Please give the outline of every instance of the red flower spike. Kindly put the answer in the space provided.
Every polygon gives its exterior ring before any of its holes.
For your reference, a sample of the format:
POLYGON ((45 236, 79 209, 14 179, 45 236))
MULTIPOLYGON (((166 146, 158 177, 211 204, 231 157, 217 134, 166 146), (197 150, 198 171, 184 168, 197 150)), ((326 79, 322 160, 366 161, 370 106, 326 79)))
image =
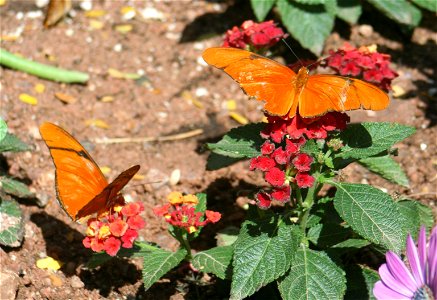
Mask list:
POLYGON ((272 185, 276 187, 280 187, 280 186, 284 185, 285 179, 285 172, 277 168, 278 167, 274 167, 270 169, 265 173, 265 180, 272 185))
POLYGON ((138 230, 143 229, 146 223, 143 218, 142 218, 138 215, 130 217, 127 220, 127 224, 128 224, 130 229, 138 230))
POLYGON ((109 224, 110 233, 116 237, 119 237, 123 235, 125 235, 124 234, 128 228, 128 224, 124 221, 120 219, 117 219, 109 224))
POLYGON ((293 160, 293 164, 298 171, 303 172, 308 171, 311 169, 311 165, 313 162, 313 157, 312 157, 305 153, 300 153, 302 154, 298 154, 293 160))
POLYGON ((262 209, 266 209, 270 208, 272 200, 271 199, 270 195, 264 192, 258 192, 255 197, 257 202, 257 206, 262 209))
POLYGON ((113 237, 109 237, 104 243, 104 249, 108 255, 113 256, 115 256, 119 250, 121 246, 121 242, 120 240, 113 237))
POLYGON ((301 188, 308 188, 312 186, 313 186, 315 180, 313 176, 309 175, 308 173, 300 172, 296 174, 295 180, 296 178, 296 184, 301 188))
POLYGON ((279 188, 274 189, 271 194, 271 197, 276 200, 282 202, 286 202, 290 200, 290 195, 291 189, 289 185, 286 185, 286 186, 279 188))
POLYGON ((219 212, 209 211, 211 210, 206 210, 205 213, 206 217, 209 222, 214 223, 218 222, 221 218, 221 214, 219 212))

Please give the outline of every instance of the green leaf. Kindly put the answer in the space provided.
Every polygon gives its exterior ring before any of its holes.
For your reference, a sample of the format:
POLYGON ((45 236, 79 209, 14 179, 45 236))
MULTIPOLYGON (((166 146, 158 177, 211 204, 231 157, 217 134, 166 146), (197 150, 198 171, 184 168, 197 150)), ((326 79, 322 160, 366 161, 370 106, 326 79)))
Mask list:
POLYGON ((207 195, 204 193, 197 193, 196 196, 198 198, 198 202, 196 206, 195 207, 195 211, 198 212, 205 212, 205 211, 207 207, 207 195))
POLYGON ((415 132, 413 127, 393 123, 383 122, 371 122, 369 123, 353 124, 349 125, 347 129, 340 133, 340 137, 345 145, 345 146, 340 149, 341 152, 335 157, 348 158, 353 158, 360 159, 376 155, 390 148, 396 143, 401 141, 415 132))
POLYGON ((428 10, 433 12, 437 12, 437 3, 434 1, 436 0, 411 0, 412 2, 420 7, 428 10))
POLYGON ((250 296, 262 287, 284 275, 289 268, 299 243, 301 236, 301 232, 296 225, 292 225, 288 219, 284 219, 272 215, 263 219, 249 220, 245 221, 242 225, 238 239, 234 244, 233 271, 233 275, 231 287, 231 299, 241 299, 250 296))
POLYGON ((433 210, 429 207, 417 201, 413 200, 410 201, 414 201, 417 205, 419 214, 420 224, 424 224, 429 231, 434 225, 434 219, 433 210))
POLYGON ((362 239, 349 239, 332 246, 332 248, 348 248, 359 249, 367 246, 371 243, 369 241, 362 239))
POLYGON ((320 152, 320 150, 315 140, 313 139, 309 140, 307 140, 303 146, 300 148, 301 152, 306 153, 314 157, 320 152))
POLYGON ((2 199, 0 199, 0 244, 6 246, 12 247, 16 247, 20 246, 24 235, 24 228, 22 212, 17 202, 12 200, 11 201, 2 199))
POLYGON ((417 26, 420 22, 422 15, 419 9, 410 3, 405 0, 395 0, 397 1, 389 0, 366 0, 370 3, 383 13, 389 18, 399 23, 404 24, 411 26, 417 26))
POLYGON ((8 177, 0 177, 0 187, 5 193, 10 194, 20 198, 29 198, 34 196, 34 195, 24 183, 8 177))
POLYGON ((8 130, 6 122, 0 117, 0 142, 5 138, 7 131, 8 130))
POLYGON ((230 157, 235 158, 251 158, 260 155, 260 148, 264 141, 260 135, 261 130, 264 128, 265 124, 263 123, 254 123, 235 128, 229 131, 219 142, 215 143, 208 143, 207 145, 209 149, 213 152, 221 155, 230 157))
POLYGON ((283 299, 304 299, 308 300, 329 299, 342 299, 346 289, 346 282, 344 273, 325 253, 312 250, 303 247, 298 250, 290 270, 286 276, 279 280, 279 290, 283 299))
POLYGON ((318 247, 323 248, 331 246, 345 240, 347 236, 351 233, 350 229, 343 227, 336 223, 323 223, 310 228, 308 231, 307 238, 318 247))
POLYGON ((375 283, 379 280, 379 276, 377 272, 371 269, 361 266, 355 265, 351 265, 346 269, 347 285, 347 289, 346 294, 344 299, 346 300, 367 299, 372 300, 376 299, 373 295, 373 288, 375 283))
POLYGON ((413 236, 413 238, 416 238, 420 228, 420 222, 419 209, 415 201, 406 200, 395 202, 399 210, 404 217, 405 223, 405 231, 413 236))
POLYGON ((233 254, 233 246, 223 246, 221 247, 216 247, 205 251, 199 252, 195 255, 192 261, 194 267, 203 272, 208 273, 213 273, 218 277, 222 279, 230 279, 231 275, 231 262, 233 254))
POLYGON ((211 152, 208 158, 206 168, 208 170, 217 170, 231 165, 241 160, 243 160, 246 158, 234 158, 217 154, 218 153, 211 152))
POLYGON ((26 151, 30 149, 29 148, 28 145, 23 142, 18 138, 16 136, 6 132, 6 136, 0 141, 0 153, 5 152, 9 152, 7 151, 14 152, 26 151))
POLYGON ((237 240, 239 232, 239 228, 231 225, 232 226, 228 226, 221 230, 216 234, 217 245, 220 246, 229 246, 233 244, 237 240))
POLYGON ((395 202, 385 193, 380 190, 368 185, 358 184, 332 183, 338 188, 334 198, 334 204, 335 208, 339 214, 352 228, 356 232, 366 239, 376 244, 381 245, 388 249, 398 253, 403 249, 406 240, 405 221, 395 202))
POLYGON ((358 20, 362 13, 362 8, 361 4, 359 0, 337 0, 337 16, 341 19, 352 25, 352 24, 356 24, 358 20))
POLYGON ((277 0, 251 0, 251 5, 255 15, 258 21, 263 21, 273 6, 276 1, 277 0))
POLYGON ((398 163, 394 161, 392 157, 388 155, 382 156, 374 156, 366 158, 361 159, 357 162, 359 163, 371 171, 379 175, 385 179, 394 183, 407 187, 409 186, 409 182, 407 177, 398 163))
POLYGON ((188 252, 184 249, 180 249, 176 252, 172 252, 160 249, 143 255, 143 272, 142 270, 143 277, 144 289, 147 290, 158 280, 169 271, 178 266, 180 262, 184 259, 188 252))
POLYGON ((290 34, 305 48, 317 55, 321 53, 325 41, 333 29, 335 16, 328 12, 324 6, 325 5, 313 5, 301 4, 286 0, 278 0, 277 5, 278 11, 285 26, 290 34))

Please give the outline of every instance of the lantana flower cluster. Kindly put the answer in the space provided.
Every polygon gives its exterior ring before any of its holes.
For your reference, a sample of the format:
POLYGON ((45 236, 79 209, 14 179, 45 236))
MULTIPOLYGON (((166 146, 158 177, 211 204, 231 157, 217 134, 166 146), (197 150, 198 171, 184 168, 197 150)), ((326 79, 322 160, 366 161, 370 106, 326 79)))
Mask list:
POLYGON ((377 52, 375 47, 364 47, 356 48, 347 43, 346 43, 344 47, 336 51, 330 51, 330 55, 326 60, 327 65, 336 71, 341 75, 346 76, 351 76, 361 78, 368 82, 372 83, 386 91, 390 90, 391 81, 399 75, 396 72, 390 68, 390 63, 391 57, 387 54, 377 52))
POLYGON ((189 233, 195 233, 199 228, 211 223, 215 223, 219 221, 221 217, 221 213, 208 210, 204 212, 196 212, 195 206, 198 204, 198 198, 194 195, 190 194, 184 195, 179 192, 172 192, 167 196, 169 203, 156 207, 153 209, 156 216, 163 216, 166 221, 173 226, 185 229, 189 233))
POLYGON ((146 223, 139 214, 144 210, 144 205, 140 202, 134 202, 123 205, 118 205, 112 208, 110 212, 96 218, 92 218, 88 220, 86 234, 83 244, 86 248, 91 248, 93 251, 98 252, 104 251, 111 256, 115 256, 121 247, 126 248, 132 248, 134 242, 138 236, 138 231, 144 227, 146 223))
POLYGON ((271 47, 280 41, 281 39, 286 37, 286 35, 281 28, 277 27, 272 20, 259 23, 254 22, 251 20, 247 20, 239 27, 235 26, 230 30, 227 31, 224 41, 223 47, 230 47, 251 50, 257 50, 271 47))
POLYGON ((261 147, 261 155, 250 160, 250 170, 261 170, 264 174, 264 178, 272 187, 268 190, 263 190, 257 193, 256 198, 257 204, 260 208, 265 209, 270 208, 273 199, 280 202, 286 202, 290 200, 291 190, 291 186, 302 188, 308 188, 314 185, 314 177, 310 174, 311 166, 315 159, 308 154, 301 151, 302 147, 308 139, 323 139, 327 138, 328 132, 335 130, 342 130, 346 128, 346 123, 350 121, 349 117, 345 113, 335 112, 330 112, 323 116, 314 118, 303 118, 298 115, 289 119, 285 119, 281 117, 267 116, 268 122, 261 135, 266 140, 261 147))

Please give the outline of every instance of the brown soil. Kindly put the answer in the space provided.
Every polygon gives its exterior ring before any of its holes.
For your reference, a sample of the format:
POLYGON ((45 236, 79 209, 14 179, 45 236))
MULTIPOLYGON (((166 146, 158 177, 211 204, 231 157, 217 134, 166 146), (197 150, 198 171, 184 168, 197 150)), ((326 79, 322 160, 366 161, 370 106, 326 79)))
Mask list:
MULTIPOLYGON (((239 125, 229 115, 225 100, 234 99, 237 103, 237 112, 255 123, 262 118, 261 104, 248 100, 235 83, 221 72, 205 65, 200 59, 203 49, 221 44, 221 34, 227 29, 253 17, 248 2, 199 1, 195 2, 172 1, 155 3, 133 2, 139 10, 151 5, 162 13, 162 20, 144 19, 138 15, 132 20, 123 21, 120 9, 128 3, 124 1, 94 1, 92 9, 104 9, 108 14, 97 19, 87 18, 84 11, 76 6, 74 17, 68 17, 50 30, 42 29, 42 16, 32 18, 32 12, 41 11, 30 1, 10 1, 0 9, 2 36, 22 32, 16 41, 2 41, 1 46, 9 51, 41 62, 87 72, 92 76, 87 85, 60 84, 8 69, 2 69, 1 84, 1 115, 8 123, 10 131, 32 146, 32 152, 6 155, 6 172, 28 183, 41 202, 48 201, 42 209, 30 201, 20 201, 25 217, 25 238, 22 247, 1 249, 2 270, 17 274, 17 299, 135 299, 147 299, 216 298, 226 298, 228 286, 211 278, 203 278, 204 286, 194 287, 187 272, 181 269, 167 275, 146 292, 141 284, 141 261, 125 261, 117 259, 92 271, 83 268, 91 253, 82 246, 84 226, 71 222, 55 200, 53 164, 38 131, 39 125, 46 121, 56 122, 85 144, 100 166, 111 167, 107 176, 111 179, 131 165, 140 164, 142 177, 132 181, 124 193, 145 203, 147 225, 141 234, 144 240, 154 242, 169 250, 176 250, 178 245, 166 232, 166 224, 152 214, 151 208, 164 202, 167 194, 173 190, 189 193, 204 192, 208 194, 209 208, 221 212, 224 219, 201 236, 194 249, 199 250, 215 246, 214 232, 228 225, 238 226, 245 216, 237 200, 260 183, 259 177, 249 172, 246 161, 219 171, 205 171, 207 154, 204 142, 216 140, 231 128, 239 125), (106 138, 160 137, 189 131, 203 128, 203 135, 176 141, 158 142, 99 144, 95 140, 106 138), (52 272, 36 268, 36 259, 49 255, 65 263, 60 271, 52 272), (131 73, 143 73, 142 80, 117 79, 108 75, 109 68, 131 73), (18 98, 22 92, 38 97, 38 104, 34 106, 21 102, 18 98), (53 95, 58 92, 73 96, 77 102, 64 104, 53 95), (173 186, 169 183, 170 174, 177 169, 181 172, 180 182, 173 186), (134 29, 124 35, 115 29, 118 24, 131 24, 134 29), (108 129, 87 125, 87 121, 96 119, 106 121, 108 129), (45 85, 45 91, 38 95, 33 88, 38 83, 45 85), (103 23, 101 29, 91 28, 92 19, 103 23), (113 102, 102 102, 104 96, 113 96, 113 102)), ((388 121, 411 125, 417 128, 417 133, 398 145, 399 155, 396 159, 403 167, 410 179, 410 188, 403 188, 385 181, 356 165, 348 166, 343 174, 347 181, 368 183, 386 189, 389 193, 405 195, 436 208, 437 158, 436 59, 437 22, 432 14, 426 14, 420 26, 415 29, 411 37, 403 35, 395 25, 380 15, 366 12, 360 20, 362 24, 379 24, 370 32, 360 24, 351 28, 339 21, 326 44, 326 50, 341 46, 345 39, 356 45, 378 44, 381 51, 392 55, 393 66, 400 76, 392 83, 405 89, 405 94, 394 100, 386 111, 376 113, 361 111, 351 113, 352 121, 388 121)), ((293 41, 292 45, 302 58, 312 58, 293 41)))

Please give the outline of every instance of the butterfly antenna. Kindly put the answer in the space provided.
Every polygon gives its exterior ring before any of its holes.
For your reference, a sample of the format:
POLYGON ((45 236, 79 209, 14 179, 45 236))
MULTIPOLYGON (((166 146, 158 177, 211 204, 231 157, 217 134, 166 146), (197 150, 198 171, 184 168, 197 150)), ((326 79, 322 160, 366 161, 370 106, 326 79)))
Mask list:
POLYGON ((282 39, 282 40, 292 53, 297 59, 303 68, 304 65, 300 58, 299 58, 290 46, 285 40, 286 39, 282 39))
POLYGON ((323 57, 316 61, 306 66, 308 68, 316 64, 321 64, 319 63, 325 60, 331 56, 332 55, 328 55, 324 57, 323 57))

